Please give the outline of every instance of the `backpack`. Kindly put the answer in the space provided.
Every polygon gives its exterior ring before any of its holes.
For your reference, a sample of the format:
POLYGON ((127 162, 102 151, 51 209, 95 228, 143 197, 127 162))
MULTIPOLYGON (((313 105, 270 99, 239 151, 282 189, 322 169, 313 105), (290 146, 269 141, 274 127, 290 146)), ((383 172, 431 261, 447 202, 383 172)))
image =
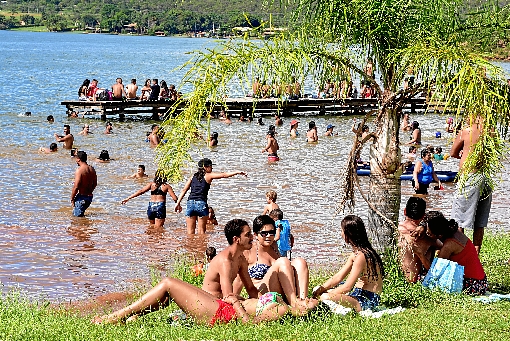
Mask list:
POLYGON ((97 94, 96 99, 99 101, 107 101, 112 100, 113 97, 111 92, 109 90, 105 89, 97 94))

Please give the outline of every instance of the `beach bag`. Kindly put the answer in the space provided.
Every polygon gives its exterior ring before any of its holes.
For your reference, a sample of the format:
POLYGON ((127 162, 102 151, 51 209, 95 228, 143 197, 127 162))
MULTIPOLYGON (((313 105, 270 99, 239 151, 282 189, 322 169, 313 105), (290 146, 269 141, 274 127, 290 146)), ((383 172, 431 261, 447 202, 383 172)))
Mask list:
POLYGON ((424 287, 433 288, 439 288, 443 291, 450 293, 459 293, 463 290, 464 267, 455 262, 442 258, 434 258, 430 268, 422 283, 424 287))
POLYGON ((112 93, 108 90, 104 89, 106 90, 100 91, 102 92, 97 93, 96 98, 98 101, 108 101, 113 99, 112 93))

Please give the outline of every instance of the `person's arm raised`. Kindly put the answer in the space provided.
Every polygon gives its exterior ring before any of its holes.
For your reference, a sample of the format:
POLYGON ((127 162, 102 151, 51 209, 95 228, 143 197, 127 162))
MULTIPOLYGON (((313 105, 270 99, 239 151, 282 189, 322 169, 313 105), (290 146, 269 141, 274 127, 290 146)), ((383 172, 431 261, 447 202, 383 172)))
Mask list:
POLYGON ((242 175, 247 176, 247 173, 246 173, 242 171, 238 171, 234 172, 216 173, 206 173, 205 178, 206 176, 206 182, 208 177, 210 180, 215 179, 227 178, 232 177, 236 175, 242 175))
POLYGON ((121 201, 121 204, 124 204, 131 199, 136 197, 140 195, 145 193, 150 190, 152 183, 153 182, 151 182, 138 191, 127 198, 121 201))

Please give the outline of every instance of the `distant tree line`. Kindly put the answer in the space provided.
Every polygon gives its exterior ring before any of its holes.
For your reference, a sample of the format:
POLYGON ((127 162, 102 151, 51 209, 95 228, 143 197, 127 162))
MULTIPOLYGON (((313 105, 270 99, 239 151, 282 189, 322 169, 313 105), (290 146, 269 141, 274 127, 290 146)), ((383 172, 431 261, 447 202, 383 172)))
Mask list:
POLYGON ((143 1, 139 0, 25 0, 8 0, 0 4, 0 10, 4 11, 4 15, 0 14, 0 29, 7 29, 20 26, 23 20, 25 26, 36 25, 44 25, 51 31, 58 31, 95 29, 104 32, 151 34, 160 30, 168 34, 180 34, 194 32, 204 32, 214 30, 218 32, 232 32, 232 27, 258 27, 262 23, 271 21, 274 26, 287 26, 285 15, 278 6, 266 7, 260 1, 220 0, 185 0, 174 2, 169 2, 162 0, 143 1), (15 17, 14 13, 22 15, 15 17), (11 16, 5 12, 14 14, 11 16))

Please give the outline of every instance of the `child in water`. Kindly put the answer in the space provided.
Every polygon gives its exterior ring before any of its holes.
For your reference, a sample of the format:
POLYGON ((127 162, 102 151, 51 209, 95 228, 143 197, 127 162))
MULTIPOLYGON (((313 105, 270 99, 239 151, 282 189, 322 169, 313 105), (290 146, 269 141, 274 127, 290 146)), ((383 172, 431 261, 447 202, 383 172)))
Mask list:
POLYGON ((342 236, 347 244, 351 246, 353 250, 346 263, 339 272, 329 279, 323 284, 313 289, 313 297, 320 297, 321 300, 331 300, 345 307, 354 309, 358 312, 365 310, 372 309, 379 305, 383 282, 384 272, 382 261, 380 257, 371 245, 368 239, 364 223, 360 218, 354 215, 348 215, 343 220, 341 224, 342 232, 342 236))
POLYGON ((263 215, 269 214, 272 210, 279 209, 278 203, 277 205, 276 202, 277 198, 277 194, 275 191, 271 190, 267 192, 266 193, 266 198, 267 204, 264 208, 264 210, 262 214, 263 215))

